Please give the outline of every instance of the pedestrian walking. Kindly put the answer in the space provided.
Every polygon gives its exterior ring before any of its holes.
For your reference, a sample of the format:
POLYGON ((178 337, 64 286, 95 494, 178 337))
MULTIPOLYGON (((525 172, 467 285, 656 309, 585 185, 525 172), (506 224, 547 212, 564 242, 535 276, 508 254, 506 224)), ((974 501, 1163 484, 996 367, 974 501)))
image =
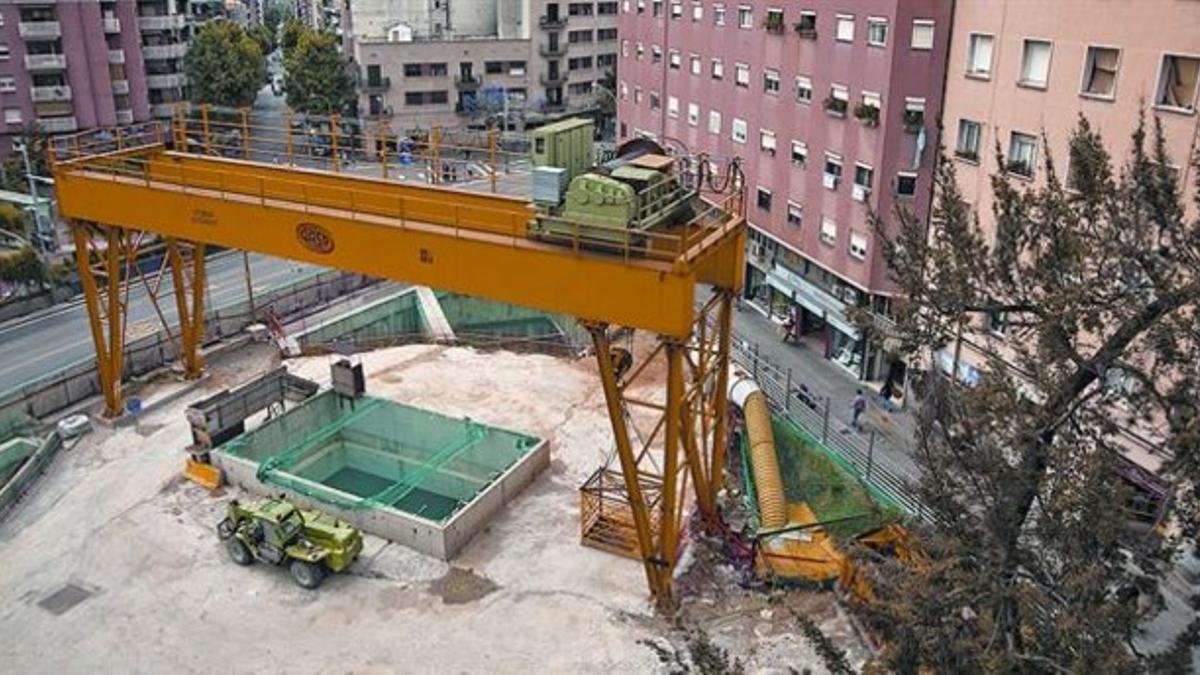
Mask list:
POLYGON ((857 389, 855 397, 852 402, 852 427, 858 431, 862 432, 862 425, 860 419, 865 410, 867 405, 867 401, 863 394, 862 389, 857 389))

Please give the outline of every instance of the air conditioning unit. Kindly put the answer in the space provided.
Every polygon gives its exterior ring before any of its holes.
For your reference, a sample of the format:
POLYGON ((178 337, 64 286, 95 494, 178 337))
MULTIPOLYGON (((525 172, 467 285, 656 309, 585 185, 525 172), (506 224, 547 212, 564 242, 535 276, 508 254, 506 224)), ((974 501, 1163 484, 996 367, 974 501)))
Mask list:
POLYGON ((825 173, 823 176, 823 183, 825 188, 832 190, 836 190, 839 182, 839 178, 836 174, 825 173))
POLYGON ((852 196, 855 201, 861 202, 865 202, 870 194, 870 188, 866 186, 854 184, 852 196))

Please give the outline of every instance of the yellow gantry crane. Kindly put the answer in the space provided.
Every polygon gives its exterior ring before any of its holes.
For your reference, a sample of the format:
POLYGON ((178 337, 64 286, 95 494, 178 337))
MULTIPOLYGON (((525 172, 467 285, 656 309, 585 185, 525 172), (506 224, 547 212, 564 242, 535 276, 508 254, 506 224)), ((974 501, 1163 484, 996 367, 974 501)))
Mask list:
MULTIPOLYGON (((671 579, 678 555, 685 504, 690 482, 701 516, 714 518, 716 495, 722 484, 727 431, 725 413, 733 301, 742 284, 745 229, 741 190, 705 195, 700 210, 691 221, 598 244, 581 227, 548 241, 529 235, 533 207, 526 200, 449 188, 407 184, 386 178, 387 130, 366 143, 385 159, 380 178, 348 174, 337 157, 338 127, 333 125, 331 171, 276 163, 282 150, 264 149, 274 142, 293 152, 292 126, 275 130, 250 126, 245 112, 224 124, 241 130, 231 142, 204 108, 199 120, 182 112, 169 124, 153 123, 53 138, 49 150, 61 215, 69 221, 90 322, 107 416, 120 414, 128 289, 140 280, 156 305, 161 280, 169 273, 177 314, 181 363, 189 377, 203 372, 205 245, 236 248, 377 277, 418 284, 577 317, 592 335, 636 542, 651 593, 665 606, 673 602, 671 579), (615 327, 647 330, 658 336, 653 354, 630 369, 613 362, 620 353, 610 342, 615 327), (653 401, 626 395, 628 385, 665 360, 664 394, 653 401), (135 263, 151 246, 163 248, 162 267, 150 281, 135 263), (658 419, 647 438, 631 427, 631 407, 658 419), (699 310, 695 303, 696 286, 710 283, 717 291, 699 310), (215 153, 213 146, 231 145, 235 152, 215 153)), ((439 129, 421 156, 439 157, 439 129)), ((485 153, 496 162, 495 132, 485 153)))

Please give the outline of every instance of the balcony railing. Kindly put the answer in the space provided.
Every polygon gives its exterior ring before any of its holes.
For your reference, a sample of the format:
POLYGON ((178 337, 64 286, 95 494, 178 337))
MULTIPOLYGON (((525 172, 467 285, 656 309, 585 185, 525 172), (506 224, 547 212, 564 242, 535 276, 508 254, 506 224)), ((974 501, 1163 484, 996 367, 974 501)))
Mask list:
POLYGON ((566 44, 560 43, 556 45, 543 44, 539 46, 539 51, 542 57, 551 58, 565 56, 567 49, 566 44))
POLYGON ((112 90, 115 95, 124 95, 130 93, 130 82, 126 79, 112 80, 112 90))
POLYGON ((151 104, 150 109, 151 115, 157 118, 168 118, 174 115, 178 103, 171 102, 173 103, 163 103, 151 104))
POLYGON ((110 49, 108 53, 108 62, 111 64, 124 64, 126 60, 124 49, 110 49))
POLYGON ((186 16, 183 14, 171 14, 173 15, 149 16, 145 16, 139 17, 138 22, 140 30, 145 31, 155 31, 181 29, 185 26, 186 16))
POLYGON ((39 118, 38 123, 46 133, 64 133, 76 131, 79 127, 75 116, 59 117, 39 118))
POLYGON ((460 75, 455 77, 455 85, 459 90, 468 91, 475 91, 481 86, 481 79, 472 75, 460 75))
POLYGON ((54 86, 39 86, 31 87, 31 97, 34 102, 45 102, 68 101, 72 99, 72 91, 70 85, 56 85, 54 86))
POLYGON ((27 70, 61 70, 66 68, 66 56, 63 54, 27 54, 24 58, 25 65, 27 70))
POLYGON ((116 113, 117 123, 124 125, 133 123, 134 119, 134 115, 132 110, 124 109, 126 110, 117 110, 116 113))
POLYGON ((106 33, 120 33, 121 27, 120 20, 116 18, 103 18, 103 28, 106 33))
POLYGON ((34 21, 30 22, 20 22, 18 25, 18 32, 21 38, 26 39, 52 39, 61 37, 61 24, 57 21, 34 21))
POLYGON ((143 57, 148 60, 182 58, 185 54, 187 50, 187 45, 183 43, 172 43, 174 44, 156 45, 148 45, 143 47, 143 57))
POLYGON ((390 77, 384 76, 375 81, 367 80, 363 83, 362 88, 365 93, 377 93, 385 91, 390 88, 390 77))
POLYGON ((565 28, 567 24, 567 18, 562 16, 556 17, 551 17, 543 14, 539 19, 539 26, 544 29, 551 30, 557 30, 565 28))
POLYGON ((551 87, 556 87, 564 85, 568 78, 567 73, 563 72, 556 74, 542 74, 539 79, 542 86, 551 87))
POLYGON ((152 89, 158 89, 182 87, 186 82, 186 77, 181 73, 170 73, 172 74, 146 75, 147 86, 152 89))

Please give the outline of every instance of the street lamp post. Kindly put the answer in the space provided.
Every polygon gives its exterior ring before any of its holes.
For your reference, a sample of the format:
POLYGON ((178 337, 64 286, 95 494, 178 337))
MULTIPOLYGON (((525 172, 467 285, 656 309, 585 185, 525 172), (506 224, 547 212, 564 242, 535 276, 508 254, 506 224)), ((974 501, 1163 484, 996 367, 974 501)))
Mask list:
MULTIPOLYGON (((21 154, 25 170, 25 175, 29 188, 29 192, 33 202, 33 211, 34 231, 40 235, 45 233, 42 221, 38 194, 36 186, 36 180, 31 168, 27 144, 22 140, 15 140, 12 148, 21 154)), ((41 246, 44 250, 49 247, 49 242, 41 246)), ((51 242, 55 239, 51 234, 51 242)))

